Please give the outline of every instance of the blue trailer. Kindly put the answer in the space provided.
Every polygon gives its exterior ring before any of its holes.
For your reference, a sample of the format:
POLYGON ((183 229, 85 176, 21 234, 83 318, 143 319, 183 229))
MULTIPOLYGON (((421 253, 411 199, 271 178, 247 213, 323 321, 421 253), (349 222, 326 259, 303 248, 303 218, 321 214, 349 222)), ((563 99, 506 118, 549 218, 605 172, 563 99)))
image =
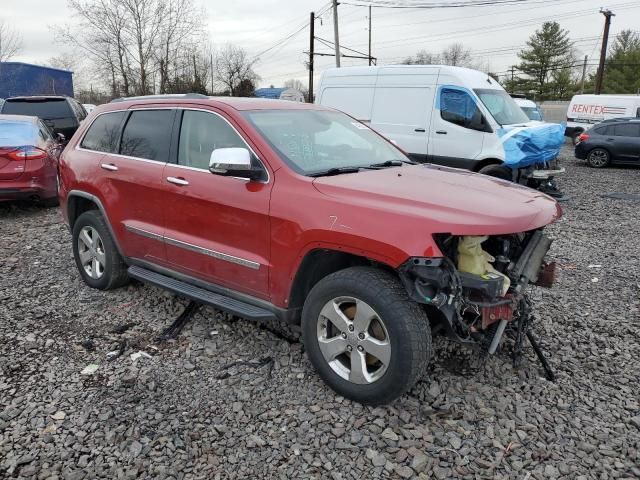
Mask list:
POLYGON ((64 95, 74 97, 73 80, 73 72, 66 70, 18 62, 0 62, 0 98, 6 98, 14 96, 47 95, 64 95))

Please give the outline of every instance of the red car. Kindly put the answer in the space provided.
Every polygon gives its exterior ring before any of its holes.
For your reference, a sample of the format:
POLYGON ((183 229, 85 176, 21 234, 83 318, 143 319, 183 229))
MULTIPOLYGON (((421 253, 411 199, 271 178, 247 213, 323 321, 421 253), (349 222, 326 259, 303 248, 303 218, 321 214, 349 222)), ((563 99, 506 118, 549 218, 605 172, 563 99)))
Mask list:
POLYGON ((190 95, 125 99, 95 109, 73 137, 62 155, 60 170, 61 209, 72 230, 74 257, 83 280, 93 288, 108 289, 124 285, 130 277, 154 284, 203 303, 252 320, 278 319, 301 325, 307 355, 324 380, 340 394, 363 403, 386 403, 409 389, 423 373, 431 356, 431 334, 444 333, 463 343, 494 352, 507 330, 512 330, 517 343, 528 333, 531 305, 525 293, 530 282, 549 283, 544 258, 551 242, 541 231, 562 214, 556 202, 545 194, 501 180, 450 168, 413 164, 397 147, 355 119, 331 109, 295 102, 190 95))
POLYGON ((37 117, 13 115, 0 115, 0 201, 21 200, 32 200, 47 206, 58 206, 57 176, 58 164, 58 157, 61 150, 60 141, 54 137, 48 127, 37 117))

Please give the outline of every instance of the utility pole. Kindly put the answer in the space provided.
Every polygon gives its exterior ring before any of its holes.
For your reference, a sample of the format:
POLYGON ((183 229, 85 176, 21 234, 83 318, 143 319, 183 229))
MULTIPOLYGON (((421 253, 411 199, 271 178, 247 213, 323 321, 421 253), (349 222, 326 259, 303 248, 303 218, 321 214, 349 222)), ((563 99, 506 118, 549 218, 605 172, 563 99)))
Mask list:
POLYGON ((211 95, 214 95, 214 66, 213 53, 211 53, 210 58, 211 76, 210 74, 211 86, 211 95))
POLYGON ((611 17, 615 15, 609 10, 605 10, 601 9, 600 11, 605 17, 605 23, 603 36, 602 45, 600 56, 599 66, 597 74, 596 83, 595 94, 597 95, 601 94, 604 77, 604 71, 607 47, 609 32, 611 21, 611 17))
POLYGON ((369 19, 368 40, 368 46, 369 66, 373 65, 372 64, 372 47, 371 49, 372 41, 372 7, 373 6, 369 5, 369 16, 368 21, 369 19))
POLYGON ((583 94, 584 92, 584 88, 585 82, 586 72, 588 57, 589 56, 585 55, 584 60, 582 73, 581 86, 580 93, 583 94))
POLYGON ((314 33, 315 13, 311 11, 310 16, 310 36, 309 59, 309 69, 308 92, 308 103, 313 103, 314 99, 313 87, 314 75, 314 49, 315 37, 314 33))
POLYGON ((338 5, 338 0, 333 0, 333 9, 334 31, 335 57, 336 63, 336 67, 340 68, 340 51, 339 41, 338 18, 338 13, 337 9, 338 5))

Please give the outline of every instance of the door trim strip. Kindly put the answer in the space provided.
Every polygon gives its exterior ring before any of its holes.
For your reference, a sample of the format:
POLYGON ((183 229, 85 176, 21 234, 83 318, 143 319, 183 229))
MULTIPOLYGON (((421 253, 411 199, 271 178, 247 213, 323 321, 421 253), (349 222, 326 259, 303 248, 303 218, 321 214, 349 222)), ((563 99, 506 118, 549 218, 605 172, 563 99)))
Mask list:
POLYGON ((142 229, 125 224, 125 229, 135 234, 181 248, 201 254, 256 270, 260 268, 261 264, 250 260, 235 256, 212 250, 158 234, 142 229))

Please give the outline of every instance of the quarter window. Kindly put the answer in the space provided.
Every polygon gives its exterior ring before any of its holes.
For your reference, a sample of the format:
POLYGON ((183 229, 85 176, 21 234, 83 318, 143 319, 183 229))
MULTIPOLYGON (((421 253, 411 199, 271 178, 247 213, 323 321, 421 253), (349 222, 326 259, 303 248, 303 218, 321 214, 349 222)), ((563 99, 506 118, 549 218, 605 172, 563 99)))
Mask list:
POLYGON ((211 154, 215 149, 224 148, 247 148, 246 144, 231 126, 222 118, 215 114, 199 111, 184 110, 180 134, 178 157, 178 164, 208 170, 211 154))
POLYGON ((172 110, 140 110, 132 112, 123 131, 120 152, 122 155, 163 162, 167 162, 169 157, 169 152, 174 111, 172 110))
POLYGON ((122 122, 125 116, 126 112, 114 112, 103 114, 97 117, 90 127, 81 143, 81 147, 90 150, 109 153, 117 153, 118 149, 118 139, 122 122))
POLYGON ((447 88, 443 88, 440 93, 440 104, 441 118, 446 121, 466 128, 475 129, 481 129, 482 121, 482 114, 472 97, 466 92, 459 90, 447 88))

